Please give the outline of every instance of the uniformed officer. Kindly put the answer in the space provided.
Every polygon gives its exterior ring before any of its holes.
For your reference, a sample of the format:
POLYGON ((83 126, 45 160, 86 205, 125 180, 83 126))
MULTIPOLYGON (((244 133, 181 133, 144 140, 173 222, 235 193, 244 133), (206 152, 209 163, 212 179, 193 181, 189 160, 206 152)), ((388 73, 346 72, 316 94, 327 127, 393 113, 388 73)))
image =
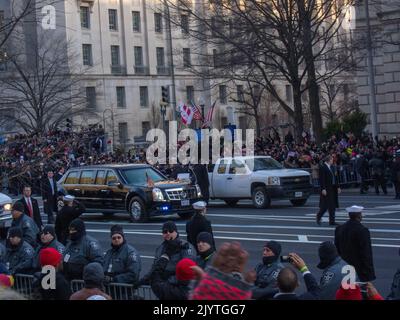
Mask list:
POLYGON ((91 262, 98 262, 103 265, 103 256, 101 248, 97 240, 86 234, 85 223, 80 219, 76 219, 71 222, 69 229, 70 238, 65 249, 63 264, 64 273, 67 279, 67 280, 82 279, 83 270, 86 265, 91 262))
POLYGON ((6 267, 12 275, 19 273, 31 273, 34 254, 34 250, 30 244, 23 239, 23 234, 22 230, 18 227, 12 227, 8 230, 7 243, 7 250, 5 258, 6 267))
POLYGON ((163 272, 162 279, 168 279, 173 282, 177 281, 176 280, 175 273, 177 263, 184 258, 189 258, 195 261, 196 252, 194 247, 188 242, 180 238, 175 223, 172 221, 168 221, 163 224, 162 229, 162 235, 164 240, 158 248, 156 249, 155 256, 150 272, 143 277, 140 281, 140 285, 146 284, 150 283, 151 276, 157 261, 164 253, 168 255, 169 261, 163 272))
POLYGON ((34 248, 38 245, 36 241, 39 230, 35 222, 28 216, 24 214, 24 205, 18 201, 14 203, 12 210, 12 215, 13 219, 11 227, 19 227, 22 231, 23 239, 34 248))
POLYGON ((86 210, 85 206, 81 203, 75 200, 75 196, 67 195, 63 197, 64 205, 57 215, 55 223, 55 230, 57 237, 58 241, 64 245, 66 245, 69 233, 69 228, 70 224, 73 220, 77 218, 86 210))
POLYGON ((284 267, 279 260, 281 252, 281 246, 279 242, 273 241, 268 241, 264 246, 263 250, 262 263, 258 264, 255 269, 256 273, 256 280, 254 284, 256 288, 253 288, 253 299, 259 299, 269 290, 276 288, 277 280, 279 273, 284 267))
POLYGON ((192 244, 193 246, 197 247, 197 237, 199 233, 203 232, 207 232, 211 234, 212 238, 212 245, 215 250, 215 243, 212 230, 211 223, 205 216, 207 211, 207 203, 204 201, 199 201, 192 204, 194 209, 195 209, 195 213, 191 219, 187 222, 186 227, 187 238, 188 242, 192 244))
POLYGON ((39 269, 40 267, 40 263, 39 259, 40 253, 43 249, 50 248, 52 248, 56 250, 62 255, 64 254, 65 250, 65 249, 64 245, 57 241, 57 240, 54 228, 52 225, 46 225, 40 234, 40 243, 38 247, 36 248, 35 252, 35 256, 33 265, 35 269, 39 269))
POLYGON ((197 247, 198 255, 196 259, 196 261, 197 265, 203 269, 205 269, 210 263, 211 262, 215 252, 214 241, 214 240, 211 234, 207 232, 202 232, 198 234, 197 239, 197 247))
POLYGON ((134 284, 136 286, 139 280, 139 276, 141 269, 141 261, 140 256, 136 249, 127 243, 125 237, 122 226, 118 225, 111 226, 111 246, 112 248, 107 251, 104 257, 104 261, 103 266, 106 277, 106 282, 134 284))
POLYGON ((346 208, 350 218, 346 223, 336 228, 335 233, 335 244, 339 254, 346 262, 354 267, 361 282, 369 282, 375 279, 371 241, 369 229, 361 224, 363 207, 359 206, 353 206, 346 208))

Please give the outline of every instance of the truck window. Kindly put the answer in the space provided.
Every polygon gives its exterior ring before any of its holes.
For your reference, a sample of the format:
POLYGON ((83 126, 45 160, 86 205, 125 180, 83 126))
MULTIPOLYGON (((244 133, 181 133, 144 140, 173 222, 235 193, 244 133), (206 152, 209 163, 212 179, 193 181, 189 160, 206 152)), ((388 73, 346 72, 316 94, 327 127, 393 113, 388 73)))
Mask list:
POLYGON ((69 173, 65 181, 65 184, 77 184, 79 179, 78 171, 73 171, 69 173))
POLYGON ((104 170, 99 170, 98 172, 97 170, 96 185, 105 185, 105 181, 106 171, 104 170))
POLYGON ((217 172, 219 174, 225 174, 226 172, 227 167, 228 163, 228 161, 226 160, 222 160, 219 164, 217 172))
POLYGON ((106 184, 108 184, 110 182, 118 182, 118 179, 116 175, 113 171, 109 170, 107 172, 106 184))
POLYGON ((80 180, 80 184, 94 184, 95 179, 95 175, 96 171, 94 170, 83 170, 81 174, 80 180))
POLYGON ((230 174, 246 174, 247 172, 245 164, 242 162, 237 160, 233 160, 230 166, 229 173, 230 174))

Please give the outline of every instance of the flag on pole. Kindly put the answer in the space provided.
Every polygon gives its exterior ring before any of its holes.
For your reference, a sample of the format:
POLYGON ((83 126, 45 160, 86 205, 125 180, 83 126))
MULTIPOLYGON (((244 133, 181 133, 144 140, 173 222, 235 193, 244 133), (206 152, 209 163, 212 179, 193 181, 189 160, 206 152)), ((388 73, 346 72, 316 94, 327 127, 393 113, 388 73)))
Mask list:
POLYGON ((193 119, 196 120, 202 120, 202 115, 200 110, 199 107, 194 104, 192 100, 191 102, 191 106, 193 114, 193 119))
POLYGON ((186 125, 187 126, 191 124, 193 118, 193 114, 194 115, 191 107, 184 105, 186 104, 181 104, 180 107, 181 117, 182 123, 186 125))
POLYGON ((214 110, 216 102, 217 101, 215 101, 208 111, 206 116, 204 120, 203 127, 203 128, 209 126, 211 126, 213 117, 214 110))

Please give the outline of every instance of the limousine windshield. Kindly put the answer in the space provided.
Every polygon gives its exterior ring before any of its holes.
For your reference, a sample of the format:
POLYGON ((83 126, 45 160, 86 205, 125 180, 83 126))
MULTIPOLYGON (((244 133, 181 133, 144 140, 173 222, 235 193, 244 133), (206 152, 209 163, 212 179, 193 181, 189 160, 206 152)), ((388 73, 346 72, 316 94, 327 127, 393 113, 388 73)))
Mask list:
POLYGON ((133 168, 129 169, 125 169, 121 170, 121 173, 123 177, 124 177, 128 184, 133 185, 146 185, 147 183, 147 177, 148 177, 154 182, 158 182, 166 180, 167 179, 153 169, 151 168, 133 168))

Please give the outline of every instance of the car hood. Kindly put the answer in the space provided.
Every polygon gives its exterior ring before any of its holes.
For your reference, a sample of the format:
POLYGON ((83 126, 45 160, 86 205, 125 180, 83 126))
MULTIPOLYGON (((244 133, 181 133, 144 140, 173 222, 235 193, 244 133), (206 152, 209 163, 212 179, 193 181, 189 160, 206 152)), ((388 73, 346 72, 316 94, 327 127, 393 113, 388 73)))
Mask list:
POLYGON ((253 173, 259 176, 268 177, 274 176, 275 177, 286 177, 303 176, 307 176, 311 175, 306 171, 304 170, 292 169, 279 169, 275 170, 264 170, 256 171, 253 173))
POLYGON ((3 205, 8 203, 12 203, 12 199, 8 196, 2 193, 0 193, 0 205, 3 205))

